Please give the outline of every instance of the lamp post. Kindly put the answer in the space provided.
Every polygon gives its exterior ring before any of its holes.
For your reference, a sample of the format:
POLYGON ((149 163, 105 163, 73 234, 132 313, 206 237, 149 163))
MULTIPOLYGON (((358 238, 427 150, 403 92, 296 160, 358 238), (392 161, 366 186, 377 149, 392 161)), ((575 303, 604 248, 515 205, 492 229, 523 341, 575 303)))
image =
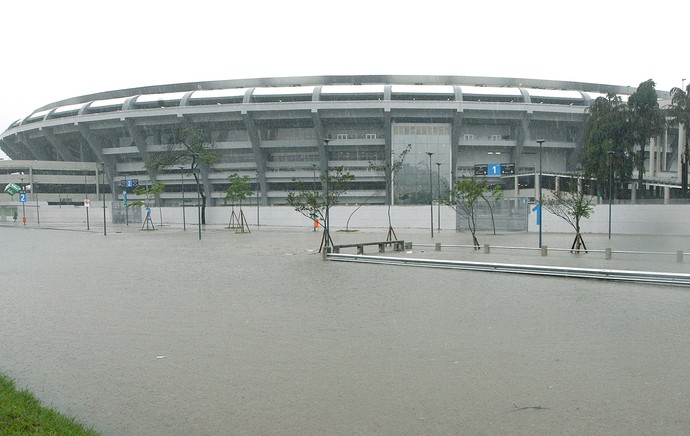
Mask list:
POLYGON ((543 163, 542 154, 542 146, 545 141, 544 139, 539 139, 536 141, 539 145, 539 187, 538 191, 539 205, 539 248, 543 247, 542 246, 542 233, 543 215, 542 188, 542 161, 543 163))
POLYGON ((610 149, 608 152, 609 174, 609 197, 608 201, 609 205, 608 210, 608 239, 611 239, 611 228, 612 204, 613 184, 612 161, 612 156, 616 153, 610 149))
MULTIPOLYGON (((316 166, 317 166, 314 162, 313 167, 313 182, 312 184, 313 198, 316 199, 316 166)), ((312 218, 312 226, 313 232, 316 232, 317 230, 318 225, 316 224, 318 219, 316 214, 312 212, 311 220, 312 218)))
POLYGON ((186 231, 186 223, 185 202, 185 196, 184 175, 184 166, 178 166, 181 172, 181 181, 182 203, 182 207, 183 227, 183 231, 186 231))
POLYGON ((325 210, 325 231, 324 258, 329 253, 330 249, 329 245, 330 239, 330 222, 329 215, 330 201, 328 181, 329 177, 329 166, 328 145, 331 140, 329 139, 323 139, 325 146, 324 150, 325 152, 326 161, 325 172, 326 170, 324 181, 326 209, 325 210))
POLYGON ((435 153, 430 152, 426 152, 426 153, 429 157, 429 169, 430 175, 429 173, 430 186, 430 212, 431 222, 430 220, 431 225, 430 227, 431 233, 431 237, 433 238, 434 237, 433 228, 433 193, 432 172, 433 174, 432 167, 432 155, 435 153))
POLYGON ((440 231, 440 197, 441 193, 440 184, 440 168, 442 163, 438 162, 436 162, 437 168, 437 221, 438 223, 437 230, 440 231))
MULTIPOLYGON (((103 216, 103 226, 104 236, 108 235, 107 234, 106 223, 106 210, 105 197, 105 193, 104 186, 101 188, 102 194, 103 216)), ((104 184, 105 179, 104 162, 100 162, 101 168, 101 172, 103 179, 102 178, 103 182, 102 185, 106 185, 104 184)))
POLYGON ((89 209, 88 189, 87 184, 87 175, 85 170, 84 174, 84 178, 85 182, 84 181, 85 197, 84 204, 86 211, 86 216, 87 230, 90 230, 89 209))
POLYGON ((33 180, 31 183, 31 192, 34 197, 34 202, 35 200, 36 206, 37 222, 40 226, 40 207, 38 197, 37 186, 36 184, 33 180))
MULTIPOLYGON (((200 240, 202 239, 201 220, 201 205, 200 188, 200 184, 197 178, 197 198, 198 220, 198 239, 200 240)), ((199 169, 194 169, 195 172, 199 169)), ((199 176, 197 177, 200 177, 200 173, 199 176)))
POLYGON ((259 171, 256 171, 257 183, 256 195, 257 211, 257 227, 261 226, 260 225, 260 207, 259 203, 260 197, 260 182, 259 175, 260 175, 259 171))

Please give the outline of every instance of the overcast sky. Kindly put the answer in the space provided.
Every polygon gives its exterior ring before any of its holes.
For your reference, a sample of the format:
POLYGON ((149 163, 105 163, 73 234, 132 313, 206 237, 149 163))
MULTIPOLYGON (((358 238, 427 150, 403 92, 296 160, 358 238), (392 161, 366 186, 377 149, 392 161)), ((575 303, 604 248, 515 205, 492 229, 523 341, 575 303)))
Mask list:
POLYGON ((39 107, 58 100, 96 92, 149 85, 243 78, 352 74, 419 74, 506 77, 562 80, 633 86, 652 78, 660 91, 682 86, 682 79, 690 79, 690 61, 687 55, 690 38, 684 23, 690 9, 686 4, 672 0, 630 3, 583 0, 576 2, 534 1, 493 1, 473 2, 428 0, 419 2, 349 0, 345 3, 325 0, 259 1, 191 1, 125 0, 106 2, 90 0, 3 1, 0 28, 2 95, 0 102, 0 131, 39 107))

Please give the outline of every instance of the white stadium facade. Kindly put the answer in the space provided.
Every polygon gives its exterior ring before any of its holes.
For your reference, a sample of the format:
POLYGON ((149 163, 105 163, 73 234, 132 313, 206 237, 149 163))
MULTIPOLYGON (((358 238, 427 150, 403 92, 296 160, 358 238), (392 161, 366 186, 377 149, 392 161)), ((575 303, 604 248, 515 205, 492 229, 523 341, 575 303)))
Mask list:
MULTIPOLYGON (((356 177, 340 202, 380 204, 428 204, 430 178, 438 193, 459 177, 475 175, 475 168, 482 168, 494 182, 503 184, 507 197, 534 197, 534 173, 543 170, 545 187, 553 187, 557 177, 579 170, 578 156, 583 147, 583 131, 589 107, 596 98, 613 92, 625 100, 636 88, 601 84, 492 77, 383 75, 379 76, 327 76, 249 79, 161 85, 105 92, 71 98, 43 106, 15 121, 0 136, 0 148, 12 160, 0 162, 0 181, 34 186, 41 192, 41 200, 53 203, 79 197, 85 190, 94 194, 99 190, 112 194, 113 208, 121 201, 123 180, 136 179, 141 184, 163 181, 165 189, 158 200, 162 206, 179 206, 185 194, 188 202, 197 192, 185 170, 174 166, 155 174, 147 170, 144 162, 169 149, 175 132, 182 126, 198 126, 209 134, 221 160, 201 170, 204 191, 209 197, 209 206, 223 206, 229 175, 249 176, 255 197, 250 200, 263 205, 285 205, 287 193, 294 188, 293 177, 320 187, 319 179, 328 167, 342 166, 356 177), (409 144, 412 148, 394 182, 388 184, 386 174, 371 168, 371 162, 380 166, 400 154, 409 144), (536 140, 544 139, 541 149, 536 140)), ((647 147, 646 182, 651 191, 656 186, 678 187, 680 179, 678 127, 671 125, 647 147)), ((660 107, 669 104, 668 92, 659 91, 660 107)))

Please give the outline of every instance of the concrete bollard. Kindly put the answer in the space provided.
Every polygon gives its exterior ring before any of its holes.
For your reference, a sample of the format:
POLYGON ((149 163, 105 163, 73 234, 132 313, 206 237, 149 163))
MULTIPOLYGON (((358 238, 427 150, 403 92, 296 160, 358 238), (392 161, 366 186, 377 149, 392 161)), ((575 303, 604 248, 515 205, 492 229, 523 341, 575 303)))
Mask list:
POLYGON ((676 259, 678 263, 682 263, 683 261, 683 252, 682 250, 678 250, 676 255, 676 259))
POLYGON ((404 245, 404 249, 407 250, 411 250, 413 247, 413 243, 411 242, 405 242, 404 245))
POLYGON ((441 243, 435 243, 435 251, 441 251, 441 243))
POLYGON ((611 248, 606 248, 605 251, 605 259, 608 260, 612 259, 612 252, 611 248))
POLYGON ((548 253, 548 247, 546 245, 542 245, 540 251, 540 253, 542 257, 546 257, 548 253))
POLYGON ((490 245, 488 244, 484 244, 484 254, 490 254, 490 245))

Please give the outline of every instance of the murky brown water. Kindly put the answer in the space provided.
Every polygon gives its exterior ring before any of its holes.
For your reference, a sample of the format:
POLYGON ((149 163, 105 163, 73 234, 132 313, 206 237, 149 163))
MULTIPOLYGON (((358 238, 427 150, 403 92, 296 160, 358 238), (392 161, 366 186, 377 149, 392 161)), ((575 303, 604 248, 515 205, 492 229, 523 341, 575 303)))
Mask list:
MULTIPOLYGON (((687 289, 571 279, 325 262, 315 253, 320 235, 308 231, 265 229, 245 235, 209 230, 200 243, 195 233, 172 230, 107 234, 0 228, 3 258, 0 280, 0 368, 47 403, 91 425, 106 435, 182 434, 685 434, 690 425, 690 293, 687 289)), ((342 239, 372 239, 371 234, 342 235, 342 239)))

